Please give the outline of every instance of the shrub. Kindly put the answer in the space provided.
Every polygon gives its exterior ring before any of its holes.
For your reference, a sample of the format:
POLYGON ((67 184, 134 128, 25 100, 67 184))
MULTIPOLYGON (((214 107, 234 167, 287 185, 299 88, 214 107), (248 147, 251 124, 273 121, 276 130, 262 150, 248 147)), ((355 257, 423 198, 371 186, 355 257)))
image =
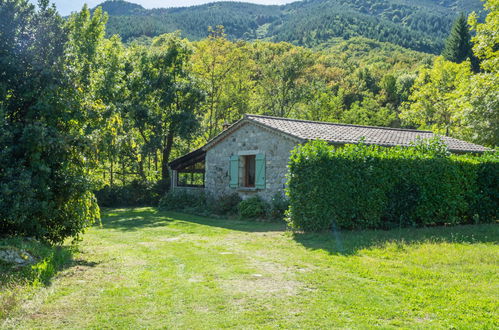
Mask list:
POLYGON ((282 220, 283 220, 285 216, 285 212, 287 211, 289 206, 289 202, 287 198, 281 193, 277 192, 272 198, 270 204, 270 208, 268 214, 268 215, 271 219, 282 220))
POLYGON ((315 141, 295 148, 290 158, 287 193, 290 200, 289 221, 293 228, 308 231, 317 231, 329 229, 335 224, 338 228, 355 229, 471 223, 478 217, 481 222, 489 222, 497 219, 497 177, 499 161, 496 154, 485 157, 449 155, 439 143, 432 142, 423 147, 394 147, 390 148, 360 144, 336 148, 320 141, 315 141))
POLYGON ((181 190, 173 190, 164 195, 161 199, 159 203, 159 208, 164 210, 177 211, 183 211, 201 214, 209 213, 207 205, 207 198, 203 192, 188 192, 181 190))
POLYGON ((471 207, 471 215, 476 221, 474 222, 487 222, 491 219, 499 219, 499 163, 497 153, 489 153, 481 157, 481 162, 478 166, 477 173, 477 178, 478 188, 477 197, 471 207))
POLYGON ((107 186, 95 192, 99 206, 104 207, 135 206, 148 206, 157 205, 160 199, 161 193, 161 188, 158 183, 146 182, 135 180, 129 184, 121 186, 107 186))
POLYGON ((243 218, 253 219, 260 218, 264 218, 266 214, 266 210, 268 207, 267 203, 258 196, 254 196, 240 202, 238 206, 238 212, 240 217, 243 218))
POLYGON ((238 213, 238 205, 241 201, 240 196, 236 193, 232 193, 234 194, 225 195, 211 201, 210 200, 211 210, 214 214, 221 215, 234 215, 238 213))

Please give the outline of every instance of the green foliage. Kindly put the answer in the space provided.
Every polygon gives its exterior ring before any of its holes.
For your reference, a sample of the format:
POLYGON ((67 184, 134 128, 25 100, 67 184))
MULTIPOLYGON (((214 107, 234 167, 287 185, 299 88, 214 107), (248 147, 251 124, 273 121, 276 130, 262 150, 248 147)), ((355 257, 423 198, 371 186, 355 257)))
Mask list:
POLYGON ((470 134, 464 122, 462 99, 468 93, 466 87, 472 74, 468 62, 458 64, 446 61, 442 57, 438 57, 434 62, 432 67, 421 70, 414 84, 412 93, 409 97, 409 101, 405 105, 400 116, 406 125, 413 125, 421 129, 429 129, 437 133, 463 138, 470 134))
POLYGON ((238 204, 242 201, 238 193, 234 193, 227 195, 221 196, 215 200, 211 200, 209 204, 212 212, 217 215, 233 215, 237 214, 238 210, 238 204))
MULTIPOLYGON (((81 63, 76 63, 65 55, 69 53, 83 55, 83 48, 74 48, 75 42, 74 26, 70 23, 64 24, 62 19, 46 1, 40 1, 38 12, 24 0, 9 0, 0 3, 0 15, 2 19, 2 28, 0 32, 0 117, 0 207, 0 233, 7 235, 29 236, 43 239, 51 243, 59 243, 68 238, 76 238, 99 217, 99 209, 91 191, 92 185, 87 174, 90 167, 88 160, 90 142, 86 134, 91 122, 79 86, 88 76, 91 70, 91 60, 81 63)), ((88 39, 86 48, 91 55, 95 39, 88 39)), ((98 21, 96 29, 103 29, 104 21, 98 21)))
POLYGON ((498 160, 497 151, 488 153, 481 157, 477 175, 478 187, 479 187, 474 205, 473 206, 473 216, 475 221, 483 221, 483 219, 499 219, 499 160, 498 160))
POLYGON ((443 49, 442 55, 446 60, 451 61, 457 63, 461 63, 466 60, 470 60, 474 64, 476 72, 479 68, 473 53, 471 41, 471 37, 468 26, 466 17, 463 13, 455 21, 450 34, 446 41, 444 51, 443 49))
MULTIPOLYGON (((131 72, 128 80, 130 95, 126 101, 126 116, 131 119, 131 124, 137 130, 144 145, 140 159, 144 160, 148 154, 155 154, 160 153, 162 157, 161 178, 164 184, 169 184, 169 174, 168 163, 175 138, 189 138, 199 126, 198 118, 196 113, 204 96, 197 81, 192 75, 190 69, 190 59, 193 49, 187 41, 179 38, 178 33, 156 37, 149 48, 137 46, 132 49, 129 66, 131 72)), ((143 161, 139 165, 139 169, 144 167, 143 161)))
POLYGON ((209 214, 207 199, 206 195, 202 192, 188 192, 181 190, 172 190, 164 195, 161 199, 159 203, 159 208, 164 210, 177 211, 191 212, 197 214, 209 214))
POLYGON ((136 206, 154 206, 158 204, 161 194, 161 189, 160 185, 145 181, 147 182, 135 180, 128 184, 122 185, 106 186, 94 193, 100 207, 136 206))
POLYGON ((289 207, 289 200, 283 194, 278 192, 272 198, 270 202, 270 207, 268 213, 267 211, 267 216, 271 219, 282 220, 285 218, 285 214, 289 207))
POLYGON ((479 16, 475 13, 471 14, 469 19, 469 23, 476 32, 476 34, 472 39, 473 44, 474 42, 473 50, 476 55, 481 61, 481 65, 482 69, 488 72, 492 72, 499 73, 499 50, 497 46, 499 43, 499 37, 497 33, 499 29, 499 0, 485 0, 484 7, 488 12, 484 22, 479 24, 479 16))
POLYGON ((247 219, 261 219, 265 218, 268 207, 267 203, 258 196, 254 196, 241 201, 238 205, 238 213, 240 218, 247 219))
POLYGON ((182 8, 158 9, 147 10, 123 1, 107 1, 102 4, 103 8, 111 14, 108 26, 108 35, 119 34, 127 41, 143 36, 151 37, 180 30, 184 36, 192 40, 199 40, 208 36, 208 27, 222 25, 226 27, 226 31, 230 39, 247 40, 265 39, 273 41, 284 41, 303 46, 314 47, 335 38, 347 39, 358 36, 389 42, 413 49, 433 53, 440 53, 443 43, 458 12, 467 12, 480 9, 480 0, 456 1, 362 0, 313 0, 296 2, 280 6, 267 6, 244 3, 222 2, 182 8))
POLYGON ((289 222, 293 228, 308 231, 319 231, 334 228, 356 229, 377 228, 388 228, 408 226, 423 226, 495 221, 497 214, 497 197, 497 185, 493 186, 499 170, 499 159, 496 153, 484 158, 468 156, 450 156, 438 141, 421 141, 414 147, 396 147, 390 148, 362 145, 348 145, 339 149, 320 141, 316 141, 297 147, 292 153, 289 165, 290 169, 287 192, 290 201, 289 222), (482 201, 492 208, 482 212, 478 206, 482 201))
POLYGON ((413 125, 424 128, 428 127, 448 135, 486 145, 495 146, 499 145, 499 89, 499 53, 497 46, 499 40, 496 32, 499 26, 499 2, 495 0, 485 1, 484 7, 488 12, 484 23, 479 23, 477 14, 470 15, 469 24, 477 33, 472 39, 473 45, 473 51, 480 61, 481 72, 471 72, 469 61, 458 64, 447 62, 440 58, 435 61, 433 68, 422 70, 414 86, 414 90, 400 116, 405 125, 413 125))

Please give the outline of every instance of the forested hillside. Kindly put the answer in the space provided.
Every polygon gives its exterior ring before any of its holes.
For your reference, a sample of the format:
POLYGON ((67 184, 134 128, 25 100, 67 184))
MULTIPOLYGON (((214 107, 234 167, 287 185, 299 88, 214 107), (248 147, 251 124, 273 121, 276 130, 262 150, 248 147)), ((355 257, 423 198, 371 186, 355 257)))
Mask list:
POLYGON ((432 53, 439 53, 443 47, 443 41, 447 35, 454 19, 462 12, 467 14, 473 11, 481 11, 481 0, 310 0, 300 1, 281 6, 268 6, 234 2, 220 2, 191 7, 147 10, 140 6, 119 0, 104 2, 101 7, 110 14, 107 31, 109 35, 118 34, 126 41, 143 36, 153 37, 161 34, 180 30, 184 36, 192 40, 198 40, 206 37, 209 26, 223 25, 230 39, 284 41, 303 46, 318 46, 332 38, 348 39, 352 37, 359 36, 400 45, 412 49, 432 53))

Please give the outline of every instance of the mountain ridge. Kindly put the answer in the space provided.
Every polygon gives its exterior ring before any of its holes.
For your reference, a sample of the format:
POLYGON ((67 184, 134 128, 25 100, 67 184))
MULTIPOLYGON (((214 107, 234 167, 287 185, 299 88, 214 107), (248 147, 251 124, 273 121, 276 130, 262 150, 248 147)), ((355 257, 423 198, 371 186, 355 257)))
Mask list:
POLYGON ((331 39, 340 37, 346 39, 359 36, 383 42, 390 42, 411 49, 435 54, 440 52, 455 17, 462 12, 481 11, 481 0, 307 0, 281 5, 264 5, 226 1, 186 7, 146 9, 139 5, 121 0, 104 1, 100 6, 109 13, 108 34, 120 34, 126 42, 143 36, 152 37, 165 33, 180 30, 183 36, 193 40, 198 40, 208 36, 208 26, 223 25, 229 39, 284 41, 303 46, 315 47, 331 39))

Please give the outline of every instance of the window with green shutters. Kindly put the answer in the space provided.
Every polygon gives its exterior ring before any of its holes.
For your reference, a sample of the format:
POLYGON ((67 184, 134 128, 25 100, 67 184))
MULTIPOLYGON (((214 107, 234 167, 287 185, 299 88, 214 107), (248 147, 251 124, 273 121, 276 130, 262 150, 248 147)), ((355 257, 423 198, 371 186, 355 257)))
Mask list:
POLYGON ((241 187, 262 189, 266 189, 266 167, 265 154, 261 154, 240 156, 234 155, 230 157, 230 188, 236 188, 241 187))

